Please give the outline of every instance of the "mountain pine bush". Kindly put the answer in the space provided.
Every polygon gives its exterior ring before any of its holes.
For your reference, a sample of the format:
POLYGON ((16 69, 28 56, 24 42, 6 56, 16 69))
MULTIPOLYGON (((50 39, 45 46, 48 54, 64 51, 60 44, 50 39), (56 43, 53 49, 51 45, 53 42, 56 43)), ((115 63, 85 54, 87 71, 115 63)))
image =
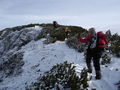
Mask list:
MULTIPOLYGON (((56 40, 53 42, 53 43, 58 40, 62 41, 66 40, 64 39, 69 37, 67 35, 65 29, 67 27, 69 31, 70 37, 74 36, 80 32, 87 32, 87 30, 82 28, 82 27, 71 26, 67 26, 59 25, 59 27, 55 28, 54 28, 52 24, 45 24, 40 26, 44 27, 43 28, 43 30, 41 32, 35 40, 38 40, 42 38, 46 38, 47 34, 49 34, 51 39, 56 40)), ((53 40, 49 40, 51 41, 53 40)))
POLYGON ((82 70, 80 76, 77 75, 75 69, 75 65, 74 67, 72 63, 68 63, 66 60, 66 62, 59 64, 58 64, 54 66, 53 67, 50 71, 46 72, 44 75, 39 78, 38 77, 38 81, 34 83, 30 86, 29 86, 25 89, 30 90, 50 90, 52 89, 59 90, 63 89, 62 90, 68 89, 73 90, 87 90, 88 85, 87 80, 88 82, 87 77, 87 70, 85 69, 82 70))
POLYGON ((24 65, 23 56, 23 52, 18 52, 16 53, 15 53, 9 56, 8 58, 4 59, 4 62, 0 64, 0 71, 2 72, 0 76, 0 82, 2 78, 3 80, 5 76, 6 77, 13 75, 15 76, 20 74, 21 72, 22 74, 22 66, 24 65))
POLYGON ((71 36, 74 36, 80 32, 82 33, 87 32, 87 30, 81 27, 73 26, 67 26, 71 31, 71 36))
POLYGON ((112 63, 111 62, 111 57, 109 53, 110 52, 104 52, 102 56, 101 64, 104 65, 112 63))
POLYGON ((49 28, 43 28, 43 29, 40 34, 39 34, 35 40, 38 40, 42 38, 47 38, 48 33, 51 39, 48 40, 52 41, 54 41, 50 43, 53 43, 58 40, 63 41, 65 40, 66 36, 65 32, 63 27, 62 27, 55 29, 51 27, 49 28), (52 39, 54 40, 51 40, 52 39))
POLYGON ((75 49, 79 52, 83 52, 85 47, 86 47, 86 44, 82 43, 79 42, 76 37, 77 37, 77 33, 76 35, 71 37, 67 39, 66 43, 70 48, 74 48, 75 49))
POLYGON ((111 43, 110 50, 112 53, 114 55, 118 57, 120 57, 120 36, 118 34, 114 34, 111 38, 110 43, 111 43))

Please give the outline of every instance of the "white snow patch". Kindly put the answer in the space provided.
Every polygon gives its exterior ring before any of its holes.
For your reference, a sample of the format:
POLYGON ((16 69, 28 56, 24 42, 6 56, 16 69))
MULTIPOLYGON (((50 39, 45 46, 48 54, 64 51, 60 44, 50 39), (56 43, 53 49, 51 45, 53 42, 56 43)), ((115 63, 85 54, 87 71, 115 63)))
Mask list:
POLYGON ((33 27, 24 28, 27 29, 33 29, 37 31, 42 30, 42 27, 37 25, 33 27))

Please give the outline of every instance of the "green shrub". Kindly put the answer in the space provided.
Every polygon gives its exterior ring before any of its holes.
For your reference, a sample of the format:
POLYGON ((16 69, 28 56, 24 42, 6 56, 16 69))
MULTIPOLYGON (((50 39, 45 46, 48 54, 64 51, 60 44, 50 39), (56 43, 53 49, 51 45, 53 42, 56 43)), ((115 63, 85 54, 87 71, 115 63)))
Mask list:
POLYGON ((65 33, 64 28, 60 28, 56 29, 51 29, 50 34, 50 36, 57 39, 57 40, 64 41, 66 37, 65 33))
POLYGON ((87 31, 87 30, 81 27, 73 26, 68 26, 68 27, 70 30, 70 36, 72 36, 68 38, 66 42, 66 43, 70 48, 74 48, 75 49, 79 52, 83 52, 85 47, 87 46, 83 43, 80 43, 77 39, 78 32, 79 34, 80 32, 83 37, 86 35, 87 31))
POLYGON ((114 55, 118 57, 120 57, 120 36, 118 34, 114 34, 114 36, 113 34, 110 40, 111 46, 110 45, 110 50, 112 53, 114 55))
POLYGON ((70 48, 74 48, 75 49, 79 52, 83 52, 86 46, 84 43, 80 43, 77 39, 77 35, 74 36, 67 39, 66 43, 70 48))
POLYGON ((41 31, 41 33, 34 39, 37 40, 38 40, 42 38, 45 38, 50 31, 51 30, 47 28, 43 28, 41 31))
POLYGON ((23 52, 18 52, 10 56, 6 59, 5 60, 1 65, 0 63, 0 71, 5 73, 6 74, 2 77, 6 77, 14 74, 15 75, 17 75, 21 73, 22 71, 22 66, 24 65, 23 56, 23 52))
POLYGON ((42 43, 46 44, 53 43, 57 41, 57 39, 55 39, 57 38, 47 37, 45 41, 42 43))
POLYGON ((119 41, 112 43, 111 50, 113 55, 118 56, 116 57, 120 57, 120 39, 119 41))
POLYGON ((115 42, 119 40, 120 38, 120 36, 116 33, 114 34, 110 37, 110 42, 115 42))
POLYGON ((101 63, 102 65, 109 64, 110 64, 111 60, 110 54, 105 52, 103 56, 102 54, 102 59, 101 63))
POLYGON ((75 68, 72 63, 68 63, 67 61, 61 64, 58 64, 54 66, 53 67, 50 71, 46 72, 43 76, 39 78, 37 82, 33 83, 32 85, 27 87, 27 90, 48 90, 57 88, 57 90, 60 90, 61 87, 63 90, 70 88, 68 89, 75 90, 87 90, 88 85, 87 80, 88 82, 87 77, 87 70, 85 69, 82 70, 80 77, 76 75, 75 68))
POLYGON ((71 31, 71 36, 74 36, 80 32, 83 33, 83 32, 87 32, 87 30, 81 27, 73 26, 68 26, 68 27, 71 31))

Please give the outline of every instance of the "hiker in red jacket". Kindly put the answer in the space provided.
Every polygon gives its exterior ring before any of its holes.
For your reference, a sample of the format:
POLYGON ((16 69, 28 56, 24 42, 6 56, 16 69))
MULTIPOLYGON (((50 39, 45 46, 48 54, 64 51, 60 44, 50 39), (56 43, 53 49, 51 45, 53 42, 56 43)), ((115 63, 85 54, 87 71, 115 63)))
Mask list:
POLYGON ((80 42, 85 43, 89 44, 88 45, 86 57, 86 63, 88 68, 88 72, 91 73, 92 73, 91 59, 92 60, 93 58, 94 69, 95 67, 96 77, 94 78, 99 79, 101 79, 101 74, 100 63, 100 59, 105 47, 107 47, 108 41, 106 39, 106 35, 105 34, 101 32, 97 32, 96 34, 95 29, 96 28, 90 28, 86 37, 85 38, 81 38, 79 33, 77 37, 77 38, 80 42))

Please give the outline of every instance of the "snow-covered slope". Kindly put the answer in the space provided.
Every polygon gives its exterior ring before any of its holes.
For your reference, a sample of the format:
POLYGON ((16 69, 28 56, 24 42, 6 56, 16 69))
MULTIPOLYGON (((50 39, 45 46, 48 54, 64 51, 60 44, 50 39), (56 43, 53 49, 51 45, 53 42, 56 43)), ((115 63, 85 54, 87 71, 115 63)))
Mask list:
MULTIPOLYGON (((0 90, 25 90, 25 87, 30 85, 31 83, 36 81, 39 76, 45 72, 51 69, 52 66, 58 64, 56 63, 61 63, 65 61, 72 62, 75 64, 77 73, 78 72, 82 72, 80 71, 85 67, 86 67, 85 61, 83 53, 80 53, 76 51, 75 50, 70 48, 66 45, 65 41, 61 42, 62 41, 58 41, 52 44, 48 44, 48 45, 43 43, 43 41, 46 39, 40 39, 42 40, 35 41, 33 40, 27 44, 17 51, 18 52, 24 52, 23 58, 24 64, 22 67, 22 73, 18 75, 14 76, 15 75, 11 76, 4 78, 5 79, 1 82, 0 83, 0 90)), ((112 61, 111 64, 107 65, 107 67, 105 66, 101 66, 102 68, 102 79, 100 80, 95 80, 95 72, 93 72, 92 76, 93 76, 92 80, 89 81, 89 90, 96 88, 98 90, 117 90, 115 85, 119 80, 120 82, 120 62, 119 58, 112 57, 112 61)), ((35 27, 37 28, 30 28, 26 29, 31 31, 28 32, 33 33, 32 30, 40 30, 42 29, 35 27)))
MULTIPOLYGON (((43 44, 43 41, 44 39, 37 41, 32 41, 21 49, 23 51, 25 51, 24 55, 24 59, 23 59, 25 63, 23 67, 22 66, 23 72, 20 76, 6 78, 1 84, 0 82, 0 89, 15 90, 24 90, 26 85, 30 85, 30 83, 35 81, 39 76, 39 75, 44 73, 44 72, 48 70, 54 65, 58 63, 60 63, 66 61, 66 60, 70 62, 74 62, 77 67, 76 68, 77 72, 80 72, 86 65, 85 66, 85 61, 83 55, 83 53, 79 53, 74 50, 75 49, 71 49, 63 42, 57 41, 56 43, 47 45, 43 44)), ((94 78, 95 74, 93 72, 93 79, 90 81, 89 82, 90 86, 90 90, 91 90, 91 88, 97 88, 97 90, 115 90, 115 86, 114 84, 119 81, 120 77, 120 63, 119 59, 115 58, 112 58, 112 64, 111 64, 107 67, 102 66, 102 72, 103 78, 100 80, 95 80, 94 78), (118 71, 115 70, 118 69, 118 71)))

